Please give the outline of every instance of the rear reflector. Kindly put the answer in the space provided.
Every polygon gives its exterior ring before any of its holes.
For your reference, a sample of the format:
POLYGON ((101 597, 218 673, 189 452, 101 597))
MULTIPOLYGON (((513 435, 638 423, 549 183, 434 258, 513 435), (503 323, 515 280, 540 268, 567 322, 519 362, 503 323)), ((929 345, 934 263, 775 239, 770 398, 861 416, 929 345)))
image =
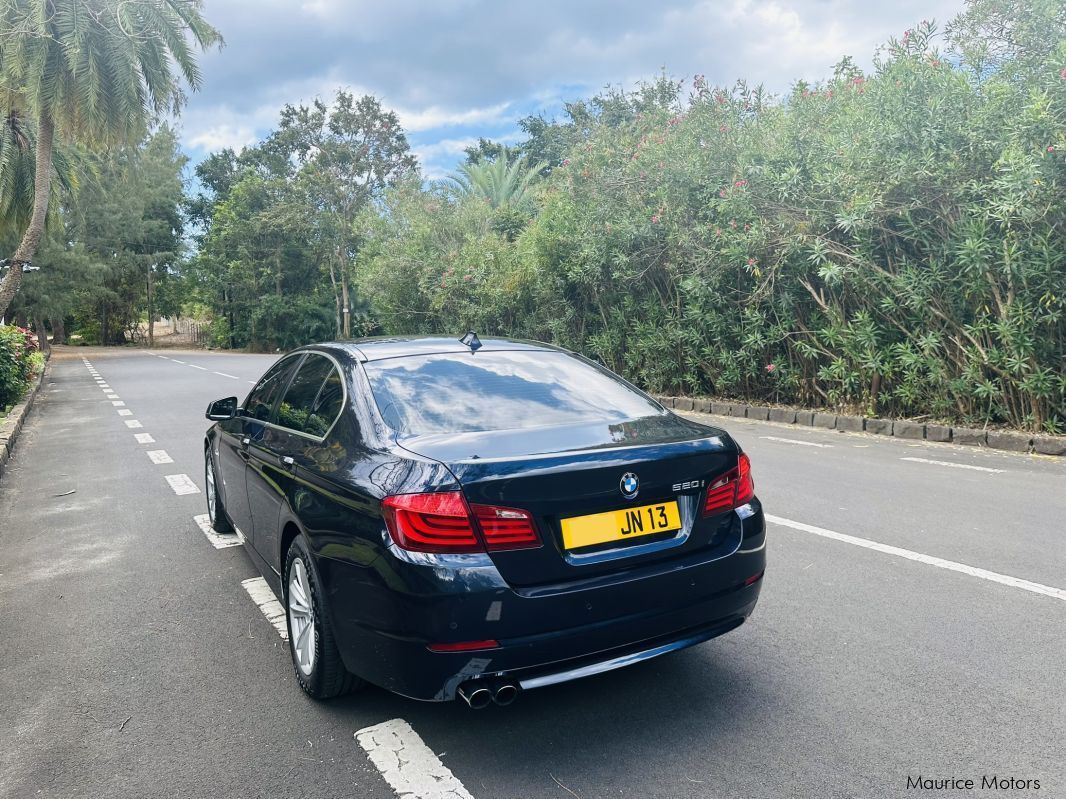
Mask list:
POLYGON ((760 572, 748 578, 744 582, 744 587, 749 586, 763 578, 764 572, 760 572))
POLYGON ((541 544, 530 513, 520 509, 475 504, 469 507, 460 491, 389 496, 382 500, 382 509, 386 524, 395 543, 404 550, 431 553, 469 553, 537 547, 541 544))
POLYGON ((437 643, 426 645, 430 651, 443 653, 454 652, 461 652, 485 650, 498 648, 499 644, 497 640, 488 639, 486 640, 452 643, 437 643))
POLYGON ((746 453, 741 452, 738 459, 738 465, 717 479, 707 490, 703 511, 703 515, 707 516, 733 509, 750 502, 754 495, 754 488, 750 460, 746 453))

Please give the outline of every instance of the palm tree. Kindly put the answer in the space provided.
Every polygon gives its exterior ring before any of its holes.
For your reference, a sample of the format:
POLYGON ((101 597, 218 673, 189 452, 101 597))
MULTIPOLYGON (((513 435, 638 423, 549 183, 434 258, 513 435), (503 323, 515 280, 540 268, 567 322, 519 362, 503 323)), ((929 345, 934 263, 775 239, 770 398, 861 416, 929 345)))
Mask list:
MULTIPOLYGON (((7 241, 26 229, 32 217, 35 173, 34 157, 36 136, 33 124, 17 111, 11 110, 2 115, 0 123, 0 241, 7 241)), ((92 170, 80 151, 57 146, 53 153, 51 196, 48 208, 54 208, 62 195, 72 193, 77 187, 80 175, 92 170)), ((56 217, 49 212, 47 220, 50 226, 56 217)))
POLYGON ((178 110, 183 101, 181 78, 195 91, 202 81, 191 45, 204 49, 222 42, 219 34, 202 16, 203 0, 0 0, 0 105, 34 117, 36 130, 33 203, 29 220, 0 289, 0 317, 4 314, 18 288, 24 265, 32 261, 43 234, 52 187, 53 153, 57 133, 63 140, 91 145, 106 145, 138 136, 155 116, 178 110))
POLYGON ((524 158, 509 163, 501 148, 500 156, 491 161, 482 160, 476 163, 463 163, 456 172, 440 181, 439 185, 461 197, 477 196, 487 201, 493 209, 521 206, 526 198, 526 192, 547 164, 543 163, 528 167, 524 158))

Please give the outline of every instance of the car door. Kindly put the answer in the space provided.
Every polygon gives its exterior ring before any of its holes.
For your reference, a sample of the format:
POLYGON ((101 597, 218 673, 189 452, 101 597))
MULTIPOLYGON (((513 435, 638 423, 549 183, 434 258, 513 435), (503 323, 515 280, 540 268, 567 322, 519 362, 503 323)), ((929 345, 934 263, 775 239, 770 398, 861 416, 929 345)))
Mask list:
POLYGON ((320 353, 310 352, 301 363, 276 407, 274 416, 260 443, 250 448, 250 468, 248 474, 248 490, 252 510, 255 546, 261 557, 280 571, 280 511, 291 491, 291 484, 300 465, 305 465, 314 458, 313 450, 320 447, 337 414, 327 420, 322 414, 332 412, 333 404, 320 394, 327 383, 334 386, 338 383, 337 368, 332 359, 320 353))
POLYGON ((289 356, 278 361, 263 376, 249 394, 242 407, 233 419, 219 423, 223 434, 220 438, 217 452, 223 484, 226 509, 231 521, 246 539, 252 540, 254 533, 253 516, 247 488, 247 476, 251 444, 262 439, 277 402, 300 358, 289 356))

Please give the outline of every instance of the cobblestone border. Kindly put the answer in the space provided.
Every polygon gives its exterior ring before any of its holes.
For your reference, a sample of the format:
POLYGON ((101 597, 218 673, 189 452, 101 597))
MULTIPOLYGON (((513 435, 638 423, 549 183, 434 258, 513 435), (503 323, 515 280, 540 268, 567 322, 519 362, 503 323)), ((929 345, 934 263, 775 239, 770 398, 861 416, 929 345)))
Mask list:
POLYGON ((954 427, 910 421, 842 415, 829 412, 736 403, 701 398, 656 396, 657 400, 668 408, 764 421, 801 425, 848 432, 862 432, 896 437, 983 447, 994 449, 1054 456, 1066 456, 1066 436, 1036 435, 1024 432, 954 427))
POLYGON ((19 434, 49 369, 49 361, 45 365, 22 400, 14 406, 0 424, 0 479, 2 479, 19 434))

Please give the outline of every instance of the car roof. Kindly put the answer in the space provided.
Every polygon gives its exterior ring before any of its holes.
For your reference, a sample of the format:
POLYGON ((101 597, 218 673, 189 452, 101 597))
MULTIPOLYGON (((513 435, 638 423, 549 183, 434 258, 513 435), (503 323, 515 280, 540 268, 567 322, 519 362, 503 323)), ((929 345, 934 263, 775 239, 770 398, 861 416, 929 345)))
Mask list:
MULTIPOLYGON (((391 336, 365 338, 348 341, 325 342, 305 348, 325 350, 334 354, 342 353, 356 360, 366 362, 408 356, 453 353, 457 354, 470 353, 470 348, 455 337, 437 336, 391 336)), ((480 338, 481 346, 477 352, 510 351, 542 351, 565 352, 567 351, 549 344, 527 340, 490 337, 480 338)))

